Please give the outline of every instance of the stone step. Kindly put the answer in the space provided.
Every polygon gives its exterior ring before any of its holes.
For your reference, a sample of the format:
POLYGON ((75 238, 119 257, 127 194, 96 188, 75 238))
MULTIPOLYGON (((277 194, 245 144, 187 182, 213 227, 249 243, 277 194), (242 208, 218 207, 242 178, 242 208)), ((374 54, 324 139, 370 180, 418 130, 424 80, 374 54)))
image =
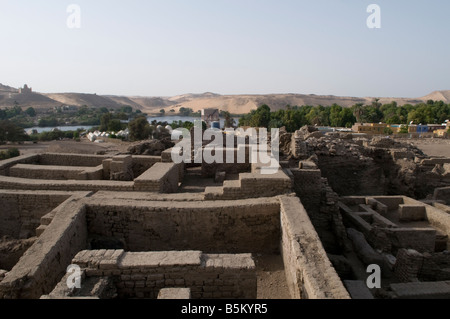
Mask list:
POLYGON ((37 228, 36 229, 36 236, 39 237, 43 234, 47 227, 47 225, 41 225, 37 228))
POLYGON ((223 196, 224 192, 223 191, 223 187, 217 186, 209 186, 211 187, 206 187, 205 192, 205 200, 212 200, 219 199, 223 196))
POLYGON ((237 188, 238 190, 241 186, 241 184, 240 180, 226 180, 225 182, 224 180, 223 186, 224 192, 228 189, 233 189, 233 190, 237 188))
POLYGON ((54 213, 52 212, 49 213, 40 218, 41 225, 48 226, 52 221, 54 217, 54 213))

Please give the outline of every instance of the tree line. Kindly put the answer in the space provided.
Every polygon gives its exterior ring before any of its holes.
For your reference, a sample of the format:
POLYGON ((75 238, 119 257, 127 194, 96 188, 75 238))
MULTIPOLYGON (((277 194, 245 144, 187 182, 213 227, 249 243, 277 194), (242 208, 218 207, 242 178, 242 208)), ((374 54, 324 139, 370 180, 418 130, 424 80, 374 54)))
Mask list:
POLYGON ((442 101, 429 101, 415 105, 407 104, 399 107, 396 102, 385 104, 381 104, 376 98, 371 105, 356 104, 350 108, 347 108, 334 104, 330 107, 318 106, 286 106, 283 110, 272 111, 268 105, 263 105, 247 114, 242 117, 239 121, 239 126, 275 128, 286 127, 286 131, 293 132, 306 125, 319 126, 344 127, 350 128, 356 123, 373 123, 402 124, 441 124, 450 119, 450 104, 447 104, 442 101))

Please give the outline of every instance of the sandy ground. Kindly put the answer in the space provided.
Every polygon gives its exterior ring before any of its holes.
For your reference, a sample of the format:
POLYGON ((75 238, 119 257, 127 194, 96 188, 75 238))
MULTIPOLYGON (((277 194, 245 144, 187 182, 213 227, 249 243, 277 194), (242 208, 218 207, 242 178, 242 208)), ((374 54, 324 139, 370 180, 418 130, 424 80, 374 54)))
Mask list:
POLYGON ((36 144, 30 143, 7 145, 0 145, 0 151, 13 147, 18 148, 21 154, 21 155, 38 154, 46 152, 59 153, 97 154, 111 154, 124 153, 132 143, 124 142, 117 140, 109 140, 105 143, 93 143, 86 139, 82 139, 80 143, 72 140, 66 140, 47 142, 40 142, 36 144))
POLYGON ((450 139, 415 139, 406 141, 414 145, 420 149, 429 156, 434 157, 450 157, 450 139))
POLYGON ((291 299, 288 288, 285 273, 283 261, 281 255, 257 255, 255 258, 257 277, 257 299, 263 299, 267 300, 274 299, 291 299))

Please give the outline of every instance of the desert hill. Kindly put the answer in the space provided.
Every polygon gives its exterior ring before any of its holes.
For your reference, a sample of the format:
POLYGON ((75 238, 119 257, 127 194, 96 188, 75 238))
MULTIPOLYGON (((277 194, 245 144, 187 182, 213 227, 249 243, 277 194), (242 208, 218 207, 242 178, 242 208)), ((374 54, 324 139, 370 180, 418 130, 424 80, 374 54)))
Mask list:
POLYGON ((86 105, 90 107, 105 107, 109 109, 116 109, 129 104, 123 104, 113 100, 107 97, 94 94, 70 93, 61 93, 57 94, 43 94, 53 100, 58 102, 60 106, 61 105, 65 105, 76 106, 80 107, 86 105))
POLYGON ((440 101, 444 101, 445 103, 449 103, 450 99, 450 90, 445 90, 441 91, 436 91, 422 98, 422 100, 427 101, 427 100, 440 101))
MULTIPOLYGON (((60 105, 99 107, 105 107, 109 109, 116 109, 127 105, 147 113, 158 113, 163 108, 169 115, 173 109, 176 113, 181 107, 190 108, 196 111, 206 108, 215 108, 235 114, 245 114, 265 103, 274 111, 284 108, 288 105, 295 106, 310 105, 314 106, 318 105, 329 106, 336 104, 346 107, 350 107, 358 103, 371 104, 375 97, 345 97, 329 95, 283 94, 249 95, 222 95, 209 92, 201 94, 186 94, 170 97, 121 96, 105 96, 94 94, 72 93, 34 93, 19 94, 17 89, 0 84, 0 107, 12 107, 16 101, 22 108, 31 106, 39 109, 52 108, 60 105)), ((435 91, 426 96, 417 98, 393 98, 385 97, 379 98, 383 104, 395 101, 400 105, 421 103, 430 100, 440 100, 450 104, 450 90, 445 91, 435 91)))
POLYGON ((5 93, 3 92, 14 93, 18 93, 18 89, 13 88, 9 86, 4 85, 0 83, 0 92, 5 93))
MULTIPOLYGON (((273 111, 285 108, 287 104, 293 106, 310 105, 314 106, 318 105, 329 106, 336 104, 346 107, 350 107, 358 103, 371 104, 374 99, 373 97, 360 98, 356 97, 323 96, 317 95, 288 94, 252 95, 208 95, 187 95, 169 99, 177 104, 164 108, 167 113, 172 109, 176 111, 182 107, 190 108, 196 111, 206 108, 216 108, 227 111, 234 114, 243 114, 247 113, 263 104, 269 105, 273 111)), ((380 103, 389 103, 395 100, 399 105, 408 104, 418 104, 427 100, 420 98, 415 99, 405 98, 381 98, 380 103)), ((153 111, 148 108, 147 111, 153 111)), ((446 101, 450 101, 449 97, 446 101)))

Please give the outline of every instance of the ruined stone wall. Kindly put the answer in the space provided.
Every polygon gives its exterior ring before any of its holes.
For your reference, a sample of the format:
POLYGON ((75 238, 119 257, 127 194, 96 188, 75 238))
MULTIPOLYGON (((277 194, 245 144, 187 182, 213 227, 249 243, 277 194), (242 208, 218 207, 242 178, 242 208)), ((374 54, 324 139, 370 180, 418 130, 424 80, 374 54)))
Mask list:
POLYGON ((43 190, 66 191, 102 191, 100 190, 109 191, 125 191, 129 192, 134 191, 134 182, 100 181, 102 180, 88 181, 75 181, 71 180, 67 181, 43 180, 27 179, 23 179, 5 176, 0 176, 0 189, 29 190, 43 190))
POLYGON ((0 237, 5 236, 9 236, 16 239, 25 239, 36 236, 36 229, 40 224, 41 217, 48 213, 70 197, 71 195, 67 193, 57 192, 34 192, 4 191, 0 191, 0 237))
POLYGON ((39 160, 39 155, 35 154, 31 154, 33 155, 25 155, 5 160, 1 161, 0 162, 0 175, 8 176, 10 168, 17 164, 37 164, 39 160))
POLYGON ((121 250, 102 250, 100 251, 82 251, 74 258, 73 263, 78 265, 86 271, 86 278, 98 276, 107 277, 112 277, 116 287, 119 298, 147 298, 156 299, 160 290, 166 288, 189 288, 193 299, 229 298, 256 299, 257 293, 257 282, 254 262, 250 254, 231 255, 219 254, 203 254, 199 251, 136 252, 134 253, 121 250))
POLYGON ((146 191, 162 193, 175 193, 178 189, 178 185, 180 177, 180 166, 183 166, 183 164, 166 163, 156 163, 149 169, 144 173, 135 179, 135 191, 146 191))
POLYGON ((94 167, 92 168, 68 166, 69 167, 56 166, 30 165, 26 164, 18 164, 10 168, 10 177, 14 177, 28 179, 60 180, 103 180, 103 170, 102 166, 94 167))
POLYGON ((121 200, 115 200, 100 203, 93 198, 89 200, 87 207, 87 221, 90 236, 109 238, 114 238, 123 242, 127 251, 200 250, 206 252, 243 253, 251 252, 270 253, 275 253, 279 251, 280 226, 278 201, 274 199, 259 199, 228 202, 224 201, 206 202, 133 202, 121 200))
POLYGON ((133 155, 133 164, 132 168, 134 177, 138 177, 150 168, 155 164, 161 162, 161 156, 143 156, 133 155))
POLYGON ((203 157, 202 166, 202 176, 207 177, 214 177, 217 172, 224 172, 228 174, 236 174, 248 172, 251 170, 251 166, 250 157, 249 147, 243 147, 230 149, 222 148, 216 148, 214 151, 209 148, 205 148, 203 155, 207 150, 213 156, 215 156, 216 152, 222 152, 222 158, 221 163, 207 163, 203 157), (231 161, 227 159, 227 152, 232 153, 232 159, 231 161), (242 160, 239 160, 238 154, 242 152, 243 156, 242 160))
POLYGON ((318 236, 303 206, 297 197, 280 196, 282 234, 281 247, 287 280, 292 298, 311 299, 349 299, 350 297, 342 282, 330 262, 318 236))
POLYGON ((450 205, 450 187, 445 187, 443 188, 437 188, 434 193, 434 200, 440 200, 444 201, 447 205, 450 205))
POLYGON ((319 166, 322 172, 322 176, 326 177, 330 185, 340 196, 363 195, 382 195, 386 193, 385 176, 382 169, 370 158, 363 158, 348 156, 336 156, 322 155, 317 157, 319 158, 319 166))
POLYGON ((95 167, 101 165, 104 159, 110 158, 110 156, 102 155, 77 154, 68 154, 48 153, 44 153, 39 155, 39 165, 62 166, 68 166, 95 167))
POLYGON ((342 236, 345 236, 345 232, 338 206, 338 196, 329 185, 327 179, 321 177, 321 171, 317 169, 291 169, 294 179, 294 191, 301 200, 308 214, 328 253, 338 253, 342 248, 343 243, 342 236))
POLYGON ((251 173, 241 173, 239 176, 239 180, 225 180, 222 187, 207 187, 205 190, 205 200, 229 200, 249 198, 270 197, 290 193, 292 190, 292 181, 283 170, 279 169, 277 173, 264 175, 259 170, 251 173))
POLYGON ((44 233, 39 238, 25 253, 17 264, 8 274, 0 284, 0 299, 39 299, 42 295, 50 293, 55 286, 65 274, 67 266, 70 265, 72 259, 79 251, 86 248, 87 238, 87 233, 85 209, 83 205, 76 201, 69 200, 59 206, 52 222, 44 233))

